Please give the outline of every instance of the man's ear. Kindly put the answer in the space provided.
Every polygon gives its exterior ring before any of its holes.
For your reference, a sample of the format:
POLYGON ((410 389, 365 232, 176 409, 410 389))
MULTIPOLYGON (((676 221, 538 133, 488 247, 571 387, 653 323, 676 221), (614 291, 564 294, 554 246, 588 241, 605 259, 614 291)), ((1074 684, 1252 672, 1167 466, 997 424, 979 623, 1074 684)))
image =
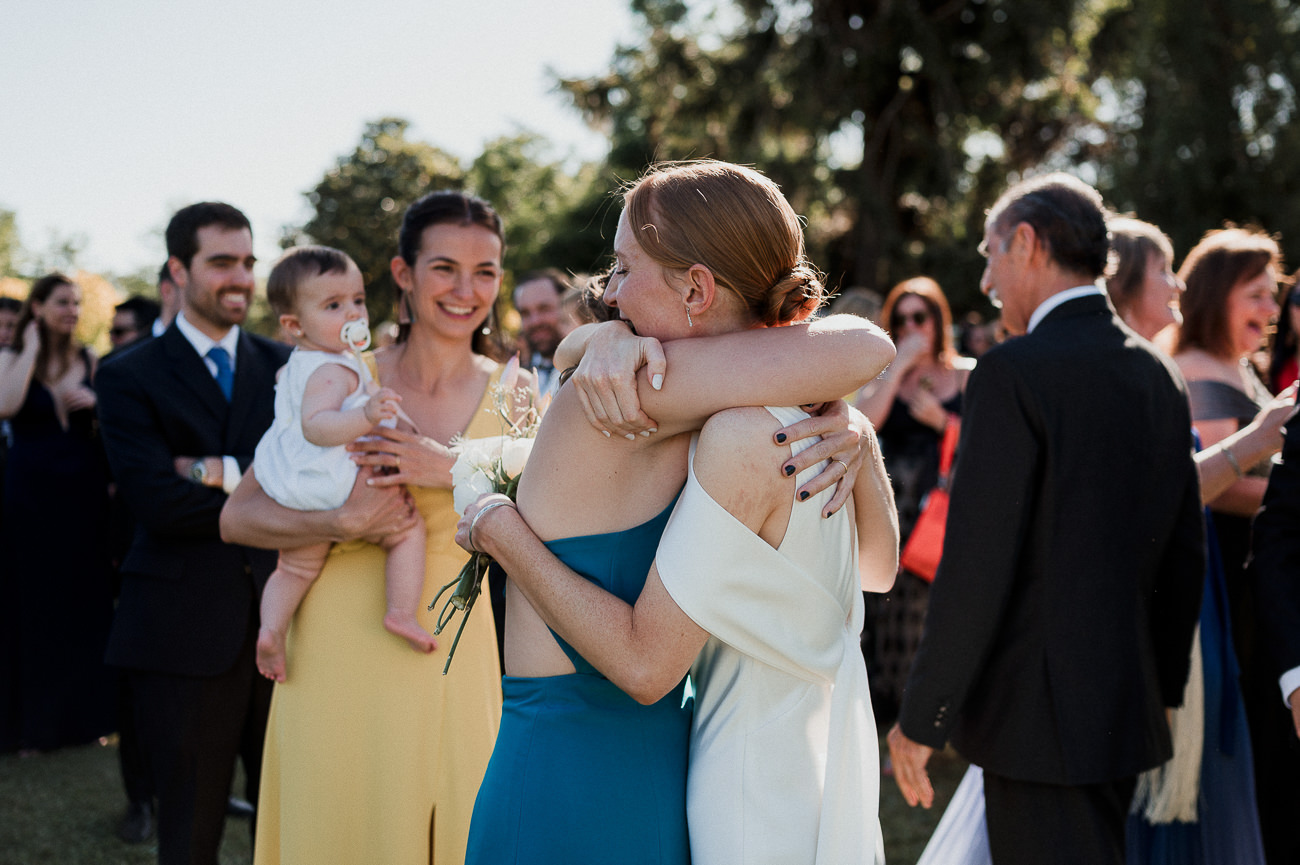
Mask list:
POLYGON ((168 260, 168 267, 172 280, 178 288, 183 288, 187 287, 188 281, 188 270, 177 256, 170 256, 168 260))
POLYGON ((1047 264, 1051 259, 1050 251, 1045 242, 1037 233, 1033 226, 1026 222, 1021 222, 1016 225, 1008 242, 1008 251, 1019 261, 1040 266, 1047 264))
POLYGON ((709 268, 701 264, 694 264, 686 271, 685 282, 685 304, 692 314, 698 315, 709 309, 713 304, 716 298, 717 288, 714 276, 709 268))

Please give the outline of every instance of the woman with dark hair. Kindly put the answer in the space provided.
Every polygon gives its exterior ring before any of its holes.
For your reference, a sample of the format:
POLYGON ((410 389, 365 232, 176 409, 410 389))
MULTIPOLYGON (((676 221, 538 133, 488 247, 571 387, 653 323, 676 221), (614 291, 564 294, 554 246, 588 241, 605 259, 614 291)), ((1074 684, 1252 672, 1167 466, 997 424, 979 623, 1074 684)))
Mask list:
POLYGON ((42 751, 92 741, 114 729, 112 680, 102 662, 113 608, 108 541, 108 476, 95 426, 94 355, 75 338, 80 312, 80 289, 65 275, 53 272, 34 283, 20 314, 13 346, 0 349, 0 418, 11 422, 13 439, 4 480, 3 548, 6 559, 0 571, 0 591, 6 600, 0 619, 0 750, 42 751))
MULTIPOLYGON (((446 641, 431 655, 415 653, 380 625, 385 607, 383 550, 337 525, 340 512, 298 513, 275 504, 258 485, 255 463, 227 504, 221 520, 225 537, 268 549, 339 540, 287 633, 287 648, 294 660, 293 676, 276 688, 268 726, 257 823, 256 864, 381 862, 387 865, 449 865, 463 862, 471 811, 500 722, 500 671, 494 623, 488 605, 476 606, 463 632, 450 673, 442 676, 446 641)), ((452 438, 500 435, 488 392, 502 374, 493 313, 501 285, 504 235, 500 218, 486 201, 458 192, 434 192, 412 204, 405 215, 392 271, 399 288, 399 336, 396 345, 374 353, 378 382, 401 396, 401 407, 419 429, 376 427, 372 438, 349 445, 371 489, 407 489, 428 531, 424 596, 428 600, 459 571, 465 557, 453 542, 456 519, 451 495, 452 438)), ((432 634, 436 616, 421 606, 418 622, 432 634)), ((384 528, 402 528, 401 518, 384 528)))
MULTIPOLYGON (((939 284, 929 277, 914 277, 895 286, 887 296, 881 311, 882 322, 897 344, 897 357, 887 370, 859 394, 856 404, 878 431, 881 450, 895 492, 902 545, 906 545, 920 512, 925 495, 938 483, 941 438, 951 418, 960 417, 962 394, 975 361, 958 355, 953 345, 951 311, 939 284)), ((864 649, 869 665, 877 723, 887 727, 896 717, 904 684, 923 629, 930 584, 904 568, 888 595, 868 598, 868 621, 864 649)))

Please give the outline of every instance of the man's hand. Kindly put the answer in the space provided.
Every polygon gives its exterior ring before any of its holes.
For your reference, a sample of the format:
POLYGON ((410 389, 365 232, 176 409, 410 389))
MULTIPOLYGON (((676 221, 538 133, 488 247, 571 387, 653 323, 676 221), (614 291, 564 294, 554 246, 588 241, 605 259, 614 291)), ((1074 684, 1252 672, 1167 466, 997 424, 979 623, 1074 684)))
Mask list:
POLYGON ((887 737, 896 782, 905 800, 912 808, 919 804, 927 810, 933 805, 934 791, 925 767, 934 749, 911 740, 903 733, 897 722, 891 729, 887 737))

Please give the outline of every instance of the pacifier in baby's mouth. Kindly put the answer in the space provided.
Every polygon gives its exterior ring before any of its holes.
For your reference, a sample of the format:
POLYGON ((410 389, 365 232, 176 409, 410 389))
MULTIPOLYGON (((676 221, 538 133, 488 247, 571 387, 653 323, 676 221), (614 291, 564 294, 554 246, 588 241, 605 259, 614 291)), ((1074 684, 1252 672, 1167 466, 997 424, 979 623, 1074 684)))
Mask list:
POLYGON ((361 351, 367 349, 371 344, 371 335, 367 319, 355 319, 345 323, 340 330, 340 339, 350 350, 361 351))

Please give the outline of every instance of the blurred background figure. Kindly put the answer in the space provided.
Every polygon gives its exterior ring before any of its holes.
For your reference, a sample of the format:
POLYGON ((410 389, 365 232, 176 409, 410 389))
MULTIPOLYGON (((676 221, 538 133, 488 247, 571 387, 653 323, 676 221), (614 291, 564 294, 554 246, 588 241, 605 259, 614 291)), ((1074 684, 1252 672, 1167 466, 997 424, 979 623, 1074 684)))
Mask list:
POLYGON ((107 474, 95 424, 94 355, 74 337, 80 314, 80 289, 65 275, 53 272, 34 283, 17 323, 18 333, 11 347, 0 349, 0 418, 10 419, 14 436, 3 489, 4 517, 0 543, 7 561, 0 573, 0 596, 5 597, 0 628, 0 749, 28 754, 91 741, 114 730, 113 680, 102 662, 112 610, 110 570, 107 546, 107 474))
POLYGON ((1300 378, 1298 363, 1300 356, 1300 292, 1293 276, 1291 283, 1284 292, 1271 351, 1268 373, 1268 384, 1273 393, 1278 393, 1300 378))
MULTIPOLYGON (((924 496, 938 483, 941 436, 950 418, 960 417, 963 390, 975 362, 958 354, 952 343, 950 307, 937 281, 923 276, 900 282, 886 297, 880 315, 898 350, 895 360, 877 380, 863 389, 855 404, 877 428, 882 455, 895 492, 902 546, 906 543, 918 516, 924 496)), ((863 637, 878 728, 891 726, 896 718, 903 687, 923 629, 930 584, 904 569, 889 594, 867 596, 867 621, 863 637)))
POLYGON ((513 303, 520 316, 521 340, 525 366, 536 371, 538 392, 545 393, 551 389, 554 370, 553 355, 564 334, 561 323, 561 299, 568 288, 568 282, 557 268, 546 268, 525 273, 519 279, 513 293, 513 303))
POLYGON ((998 341, 998 325, 996 321, 985 322, 979 312, 971 311, 963 318, 961 325, 958 350, 960 354, 976 360, 998 341))
POLYGON ((560 301, 560 332, 562 338, 566 336, 573 330, 582 324, 587 322, 583 298, 583 287, 592 277, 575 275, 569 286, 562 295, 560 301))
MULTIPOLYGON (((1183 320, 1173 355, 1187 382, 1193 420, 1204 447, 1212 446, 1250 422, 1271 397, 1252 361, 1262 347, 1278 316, 1277 291, 1282 265, 1278 244, 1261 230, 1231 227, 1209 232, 1187 256, 1178 274, 1186 286, 1181 305, 1183 320)), ((1241 672, 1240 680, 1253 751, 1257 800, 1266 857, 1270 863, 1294 862, 1298 851, 1293 823, 1300 810, 1300 753, 1292 746, 1289 719, 1280 709, 1277 682, 1263 654, 1258 627, 1258 610, 1248 564, 1251 523, 1263 500, 1270 463, 1266 461, 1250 471, 1237 471, 1238 479, 1209 503, 1223 561, 1233 638, 1241 672)))
POLYGON ((1108 221, 1116 264, 1114 274, 1106 280, 1107 293, 1125 324, 1169 354, 1183 319, 1180 306, 1184 284, 1173 272, 1173 252, 1171 240, 1156 226, 1134 218, 1117 217, 1108 221))
MULTIPOLYGON (((22 302, 12 297, 0 296, 0 348, 7 348, 11 347, 16 336, 18 319, 22 309, 22 302)), ((8 419, 0 420, 0 489, 3 489, 3 473, 12 437, 11 427, 8 419)))
POLYGON ((164 262, 158 275, 157 284, 160 300, 160 312, 151 325, 151 334, 156 337, 161 335, 171 324, 180 310, 182 303, 182 299, 180 291, 172 277, 168 263, 164 262))
POLYGON ((153 328, 161 313, 161 305, 152 299, 135 294, 116 306, 109 334, 110 341, 115 352, 142 339, 154 336, 153 328))
POLYGON ((845 289, 836 294, 832 299, 826 311, 826 315, 837 314, 853 314, 879 324, 882 310, 883 300, 880 294, 874 290, 858 286, 854 286, 845 289))
POLYGON ((8 348, 12 346, 17 333, 17 324, 22 308, 22 302, 12 297, 0 296, 0 348, 8 348))
POLYGON ((372 350, 388 347, 395 344, 399 333, 399 326, 396 321, 386 320, 373 327, 372 336, 372 350))

